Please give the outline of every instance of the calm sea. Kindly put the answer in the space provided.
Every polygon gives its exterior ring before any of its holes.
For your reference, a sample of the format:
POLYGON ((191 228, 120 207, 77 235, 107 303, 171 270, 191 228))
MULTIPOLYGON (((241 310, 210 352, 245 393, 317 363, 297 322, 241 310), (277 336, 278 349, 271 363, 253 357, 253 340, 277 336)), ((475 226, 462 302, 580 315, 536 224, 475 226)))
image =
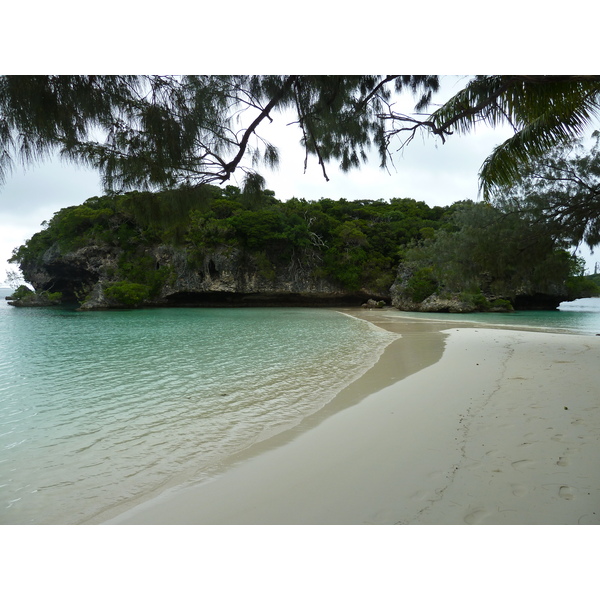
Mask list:
POLYGON ((506 326, 526 329, 549 330, 556 332, 590 335, 600 334, 600 298, 586 298, 568 302, 560 303, 558 311, 516 311, 512 313, 478 313, 456 314, 412 313, 403 313, 417 318, 440 319, 461 322, 472 322, 484 324, 506 326))
POLYGON ((104 511, 146 496, 165 487, 208 477, 220 460, 283 429, 289 428, 331 400, 340 389, 365 372, 396 336, 365 322, 328 309, 281 308, 277 309, 153 309, 134 311, 82 312, 60 308, 21 309, 9 306, 0 290, 0 524, 80 523, 104 511))
MULTIPOLYGON (((134 311, 80 312, 58 308, 19 309, 8 305, 3 298, 10 290, 0 290, 0 524, 79 523, 128 502, 137 501, 171 485, 208 478, 222 459, 260 440, 292 426, 331 400, 339 390, 366 371, 391 341, 396 337, 366 322, 328 309, 281 308, 277 309, 154 309, 134 311)), ((580 300, 558 312, 520 313, 509 315, 444 315, 444 318, 550 329, 587 334, 600 333, 600 299, 580 300)))

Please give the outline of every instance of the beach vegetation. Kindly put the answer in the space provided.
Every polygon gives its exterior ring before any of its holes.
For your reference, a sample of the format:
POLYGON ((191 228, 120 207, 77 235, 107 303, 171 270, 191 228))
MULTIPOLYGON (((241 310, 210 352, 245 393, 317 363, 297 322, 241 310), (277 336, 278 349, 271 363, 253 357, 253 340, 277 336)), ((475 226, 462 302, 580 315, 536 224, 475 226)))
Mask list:
POLYGON ((596 297, 600 297, 600 282, 591 277, 581 276, 573 276, 568 279, 566 283, 571 297, 575 299, 577 298, 596 297))
POLYGON ((510 312, 514 310, 512 303, 506 299, 498 298, 491 301, 489 305, 492 310, 501 310, 505 312, 510 312))
POLYGON ((24 285, 21 285, 15 289, 11 294, 11 299, 16 300, 22 300, 27 297, 33 296, 36 293, 28 287, 24 285))
MULTIPOLYGON (((591 282, 600 288, 600 273, 596 273, 584 276, 587 280, 591 282)), ((600 296, 600 291, 599 289, 599 293, 594 295, 600 296)))
POLYGON ((50 302, 53 303, 60 303, 62 299, 63 295, 62 292, 52 292, 44 291, 40 293, 44 297, 50 302))
POLYGON ((62 292, 52 292, 44 290, 38 293, 23 285, 21 285, 10 295, 9 300, 20 306, 47 306, 61 303, 63 296, 62 292))
POLYGON ((479 310, 490 310, 495 299, 511 301, 518 295, 543 290, 550 292, 568 283, 569 295, 596 295, 594 286, 583 277, 581 261, 566 250, 574 238, 533 210, 515 210, 514 200, 501 206, 484 202, 460 201, 448 207, 432 207, 410 198, 353 201, 324 198, 317 201, 293 198, 282 203, 268 190, 258 191, 250 204, 242 188, 209 186, 193 194, 191 190, 161 192, 135 192, 91 198, 79 206, 62 209, 25 244, 15 250, 11 260, 26 270, 43 263, 45 256, 85 251, 90 245, 101 249, 107 257, 101 274, 110 298, 124 305, 136 305, 159 296, 166 285, 173 284, 176 274, 173 263, 159 259, 159 248, 171 248, 182 256, 189 268, 214 275, 209 258, 216 253, 229 256, 235 253, 245 265, 267 280, 274 280, 280 272, 296 278, 309 276, 328 279, 351 293, 366 289, 387 297, 401 264, 411 272, 404 289, 409 300, 419 303, 435 293, 438 297, 460 294, 479 310))
POLYGON ((438 282, 434 274, 434 269, 432 266, 418 269, 409 279, 407 285, 407 292, 410 299, 413 302, 419 303, 438 291, 438 282))
POLYGON ((163 247, 176 248, 191 269, 204 270, 206 258, 215 253, 240 256, 263 277, 272 280, 279 269, 299 277, 311 276, 328 279, 349 291, 368 289, 387 297, 406 245, 431 239, 437 230, 447 226, 447 215, 455 210, 433 207, 410 198, 394 198, 390 200, 362 200, 353 202, 325 198, 315 201, 293 198, 286 202, 279 201, 270 190, 263 190, 250 202, 242 189, 231 185, 223 189, 210 185, 194 196, 188 188, 178 194, 171 190, 165 193, 135 192, 91 198, 79 206, 60 209, 44 228, 14 252, 11 261, 25 269, 43 263, 44 256, 74 253, 96 246, 109 259, 103 262, 101 275, 106 282, 120 285, 110 293, 126 298, 121 283, 128 282, 142 286, 146 298, 155 298, 174 275, 172 263, 159 261, 157 249, 163 247))
POLYGON ((486 311, 490 309, 491 303, 480 290, 475 291, 467 292, 462 292, 459 296, 460 300, 466 303, 474 305, 478 311, 486 311))

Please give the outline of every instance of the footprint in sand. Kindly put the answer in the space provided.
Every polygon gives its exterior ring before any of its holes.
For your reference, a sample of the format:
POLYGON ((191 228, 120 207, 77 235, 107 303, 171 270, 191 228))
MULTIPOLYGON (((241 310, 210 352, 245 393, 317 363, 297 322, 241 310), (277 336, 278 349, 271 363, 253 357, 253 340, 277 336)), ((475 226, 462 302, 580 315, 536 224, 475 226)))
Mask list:
POLYGON ((534 466, 534 461, 529 460, 525 459, 525 460, 516 461, 510 464, 515 469, 519 471, 521 471, 525 470, 534 466))
POLYGON ((428 492, 420 490, 416 491, 416 492, 409 496, 409 499, 418 501, 422 501, 428 498, 428 492))
POLYGON ((560 486, 558 494, 560 498, 562 498, 568 500, 572 500, 574 497, 573 490, 568 486, 560 486))
POLYGON ((478 524, 482 523, 485 518, 489 515, 489 512, 482 509, 478 509, 468 514, 464 517, 464 522, 467 524, 478 524))
POLYGON ((569 460, 564 457, 559 457, 559 460, 555 463, 559 466, 566 466, 569 464, 569 460))
POLYGON ((528 492, 527 488, 525 486, 518 484, 511 484, 512 493, 514 496, 521 497, 525 496, 528 492))

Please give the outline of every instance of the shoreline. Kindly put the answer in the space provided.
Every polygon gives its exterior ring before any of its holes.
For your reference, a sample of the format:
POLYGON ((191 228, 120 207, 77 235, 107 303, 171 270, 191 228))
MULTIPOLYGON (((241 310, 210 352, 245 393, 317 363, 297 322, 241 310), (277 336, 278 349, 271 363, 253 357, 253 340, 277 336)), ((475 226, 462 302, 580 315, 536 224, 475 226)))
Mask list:
POLYGON ((119 505, 104 509, 80 522, 79 524, 102 524, 127 512, 134 511, 139 507, 154 502, 157 498, 175 493, 190 486, 202 485, 203 481, 211 480, 229 470, 232 466, 290 442, 300 435, 336 413, 360 402, 373 392, 390 385, 440 359, 443 353, 445 335, 440 332, 439 324, 427 325, 409 319, 401 323, 402 335, 396 322, 384 322, 382 327, 377 317, 380 311, 376 311, 371 315, 367 315, 364 309, 347 308, 349 309, 330 309, 344 314, 349 317, 368 321, 375 327, 382 328, 398 335, 381 352, 372 362, 371 366, 363 374, 352 380, 324 405, 303 417, 301 421, 259 440, 212 465, 203 474, 203 479, 194 483, 182 481, 136 499, 129 499, 119 505), (397 357, 401 357, 399 369, 397 357))
POLYGON ((595 373, 600 355, 600 338, 489 327, 482 324, 429 320, 358 309, 342 311, 402 335, 387 347, 377 363, 367 373, 344 389, 331 403, 293 429, 258 444, 233 458, 218 475, 205 483, 173 489, 102 522, 110 524, 378 524, 553 524, 600 523, 600 475, 596 475, 600 433, 600 388, 595 373))

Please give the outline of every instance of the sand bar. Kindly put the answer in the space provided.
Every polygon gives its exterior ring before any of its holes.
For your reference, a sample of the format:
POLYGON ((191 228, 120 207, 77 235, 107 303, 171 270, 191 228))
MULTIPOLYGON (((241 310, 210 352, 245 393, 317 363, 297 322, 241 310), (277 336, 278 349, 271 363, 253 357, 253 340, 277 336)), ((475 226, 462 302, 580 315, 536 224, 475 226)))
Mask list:
POLYGON ((216 477, 202 484, 170 490, 105 522, 112 524, 533 524, 600 524, 600 337, 514 330, 407 318, 395 311, 355 311, 355 315, 403 335, 389 346, 375 367, 339 395, 331 405, 296 427, 235 457, 216 477))

